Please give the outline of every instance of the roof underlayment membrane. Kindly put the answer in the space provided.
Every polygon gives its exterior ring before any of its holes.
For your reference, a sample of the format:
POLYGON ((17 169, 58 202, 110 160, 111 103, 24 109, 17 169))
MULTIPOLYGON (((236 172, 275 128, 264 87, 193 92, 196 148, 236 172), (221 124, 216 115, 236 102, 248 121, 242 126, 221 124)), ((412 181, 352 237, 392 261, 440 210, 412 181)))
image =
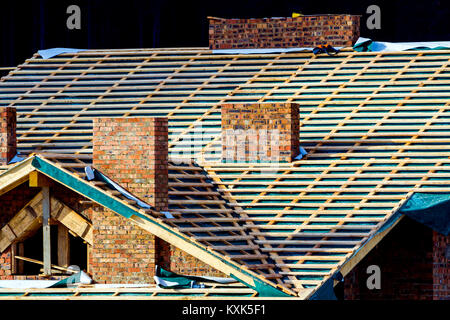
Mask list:
POLYGON ((377 236, 377 232, 414 193, 450 192, 450 50, 425 50, 390 52, 358 52, 343 48, 338 55, 314 55, 309 52, 292 52, 245 54, 214 54, 206 48, 174 48, 170 49, 134 49, 94 50, 65 53, 46 60, 36 53, 0 81, 0 106, 14 106, 17 110, 18 149, 22 155, 37 154, 38 163, 49 163, 80 180, 85 178, 84 167, 92 165, 92 118, 106 116, 169 117, 169 210, 173 218, 153 212, 147 213, 152 219, 158 219, 171 230, 222 259, 249 272, 253 279, 259 279, 291 295, 310 296, 339 272, 345 275, 363 250, 377 236), (250 103, 273 102, 292 102, 300 104, 300 144, 308 152, 301 160, 278 164, 248 163, 222 163, 221 158, 221 103, 250 103))

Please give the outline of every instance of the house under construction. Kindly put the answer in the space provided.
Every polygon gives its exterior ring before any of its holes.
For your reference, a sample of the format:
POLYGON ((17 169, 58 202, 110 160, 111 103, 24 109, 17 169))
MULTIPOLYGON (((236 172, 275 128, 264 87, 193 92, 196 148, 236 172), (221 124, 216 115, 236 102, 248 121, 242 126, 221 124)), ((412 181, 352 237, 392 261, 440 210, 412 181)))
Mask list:
POLYGON ((206 299, 249 298, 324 299, 338 297, 346 299, 449 299, 450 117, 450 49, 401 51, 357 51, 352 48, 359 36, 359 15, 318 15, 293 18, 249 19, 210 19, 210 48, 189 48, 89 50, 60 53, 52 58, 37 52, 0 81, 0 172, 0 281, 55 280, 67 279, 75 264, 89 276, 93 283, 61 288, 0 288, 0 298, 107 298, 160 299, 197 297, 206 299), (214 277, 212 282, 184 287, 167 285, 171 278, 155 273, 157 266, 181 276, 214 277), (367 289, 368 265, 381 268, 381 288, 367 289), (325 44, 343 48, 334 54, 297 50, 325 44))

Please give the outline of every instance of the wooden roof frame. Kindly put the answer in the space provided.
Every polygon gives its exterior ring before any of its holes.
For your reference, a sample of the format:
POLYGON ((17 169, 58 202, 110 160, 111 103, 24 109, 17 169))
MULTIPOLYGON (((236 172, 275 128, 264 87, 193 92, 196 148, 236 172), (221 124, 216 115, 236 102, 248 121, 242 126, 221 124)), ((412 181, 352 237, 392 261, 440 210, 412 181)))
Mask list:
POLYGON ((82 179, 54 163, 38 155, 34 155, 19 163, 0 175, 0 186, 4 187, 0 190, 0 194, 5 193, 27 180, 30 173, 36 171, 40 172, 49 178, 104 207, 128 219, 145 230, 191 255, 208 264, 227 275, 235 279, 258 292, 258 296, 263 297, 277 297, 296 296, 296 294, 284 288, 277 288, 270 282, 251 271, 244 268, 228 258, 219 254, 181 233, 165 223, 159 218, 155 218, 150 215, 146 214, 115 196, 104 191, 88 181, 82 179))
MULTIPOLYGON (((446 147, 450 141, 449 102, 450 83, 449 72, 450 50, 389 52, 354 52, 346 48, 337 56, 315 55, 307 52, 240 55, 215 54, 206 48, 143 49, 95 50, 63 55, 50 59, 41 59, 37 54, 0 81, 1 103, 18 108, 18 139, 21 152, 36 152, 79 177, 84 175, 75 173, 91 161, 88 123, 93 116, 168 115, 171 151, 192 150, 196 156, 184 158, 191 160, 201 156, 195 163, 201 167, 197 172, 191 165, 169 166, 169 192, 169 207, 175 208, 172 222, 153 212, 142 212, 173 226, 176 220, 190 221, 189 231, 182 232, 189 239, 220 238, 198 226, 197 221, 207 221, 217 229, 221 226, 217 221, 234 221, 231 216, 216 214, 210 219, 209 213, 238 212, 240 232, 247 232, 254 244, 259 244, 258 252, 271 258, 277 269, 263 262, 254 268, 261 276, 274 276, 278 269, 284 278, 270 283, 296 291, 299 296, 308 298, 338 270, 345 275, 402 219, 395 214, 401 205, 415 192, 450 192, 450 150, 446 147), (262 165, 251 165, 214 163, 221 148, 219 136, 220 104, 238 101, 261 103, 273 100, 300 103, 300 143, 309 153, 300 161, 280 165, 277 174, 266 173, 262 165), (305 262, 315 262, 339 260, 328 264, 330 271, 318 272, 315 281, 291 268, 315 268, 305 262), (195 141, 191 149, 183 147, 183 138, 193 134, 197 123, 205 124, 206 141, 195 141), (192 234, 201 228, 207 235, 197 238, 192 234), (322 229, 315 239, 311 232, 322 229), (195 202, 203 202, 202 206, 192 207, 195 202), (399 218, 386 227, 392 217, 399 218), (351 231, 360 228, 365 232, 351 231)), ((217 247, 225 247, 227 239, 217 247)), ((225 249, 220 256, 228 256, 225 249)))
MULTIPOLYGON (((162 220, 143 213, 128 204, 77 176, 45 158, 35 155, 11 167, 0 175, 0 195, 13 189, 27 180, 31 172, 39 172, 79 194, 112 211, 130 220, 145 230, 164 240, 233 278, 255 291, 259 297, 269 297, 290 298, 299 297, 304 300, 310 298, 322 286, 318 285, 315 289, 305 289, 298 293, 290 292, 284 288, 274 287, 272 283, 248 270, 243 270, 241 266, 223 256, 221 257, 193 239, 188 239, 185 235, 165 224, 162 220)), ((348 274, 401 220, 404 216, 393 214, 394 218, 387 228, 380 227, 381 232, 377 232, 365 242, 357 252, 340 267, 339 271, 344 276, 348 274)), ((330 278, 326 277, 322 282, 323 285, 330 278)), ((339 284, 335 280, 334 285, 339 284)))
MULTIPOLYGON (((5 228, 13 231, 12 233, 0 240, 9 240, 0 246, 0 252, 2 252, 15 242, 25 240, 39 228, 42 224, 42 209, 43 193, 41 190, 4 226, 0 230, 0 234, 5 228)), ((50 213, 53 220, 58 222, 64 226, 74 234, 82 239, 90 245, 93 245, 93 232, 91 223, 85 218, 71 209, 61 201, 50 195, 51 203, 51 209, 50 213)))

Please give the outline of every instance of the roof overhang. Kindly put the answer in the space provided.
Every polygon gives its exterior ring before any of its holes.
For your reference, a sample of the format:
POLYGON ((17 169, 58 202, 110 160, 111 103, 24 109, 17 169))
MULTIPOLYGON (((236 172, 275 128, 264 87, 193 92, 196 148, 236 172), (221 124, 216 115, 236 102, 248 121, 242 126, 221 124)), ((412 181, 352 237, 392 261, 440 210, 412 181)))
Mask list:
POLYGON ((29 174, 37 169, 32 166, 33 157, 30 157, 25 160, 13 166, 4 172, 0 174, 0 196, 15 188, 29 179, 29 174))

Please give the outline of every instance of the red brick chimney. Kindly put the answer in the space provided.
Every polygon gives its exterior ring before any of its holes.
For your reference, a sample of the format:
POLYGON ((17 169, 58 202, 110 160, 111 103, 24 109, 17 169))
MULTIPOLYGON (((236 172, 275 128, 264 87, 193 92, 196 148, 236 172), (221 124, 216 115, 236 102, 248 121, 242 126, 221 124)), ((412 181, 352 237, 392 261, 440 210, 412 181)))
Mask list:
POLYGON ((7 165, 11 159, 15 156, 17 151, 16 126, 16 109, 12 107, 1 107, 0 110, 1 123, 0 128, 0 139, 1 143, 0 150, 0 165, 7 165))
POLYGON ((222 159, 226 162, 291 162, 299 153, 299 108, 298 104, 292 103, 266 103, 244 104, 225 104, 221 106, 222 116, 222 159))
POLYGON ((338 15, 306 15, 293 18, 273 18, 251 19, 226 19, 209 17, 209 45, 210 49, 237 49, 260 48, 271 48, 314 47, 325 44, 330 44, 335 47, 352 46, 359 37, 360 27, 360 16, 356 15, 340 14, 338 15))
MULTIPOLYGON (((93 167, 99 170, 133 194, 158 210, 164 211, 168 209, 168 133, 167 118, 98 118, 93 120, 93 167)), ((109 211, 97 209, 92 215, 94 242, 89 254, 89 271, 95 281, 107 283, 152 283, 153 279, 155 263, 166 267, 169 263, 169 244, 151 235, 132 224, 128 220, 109 211)))

